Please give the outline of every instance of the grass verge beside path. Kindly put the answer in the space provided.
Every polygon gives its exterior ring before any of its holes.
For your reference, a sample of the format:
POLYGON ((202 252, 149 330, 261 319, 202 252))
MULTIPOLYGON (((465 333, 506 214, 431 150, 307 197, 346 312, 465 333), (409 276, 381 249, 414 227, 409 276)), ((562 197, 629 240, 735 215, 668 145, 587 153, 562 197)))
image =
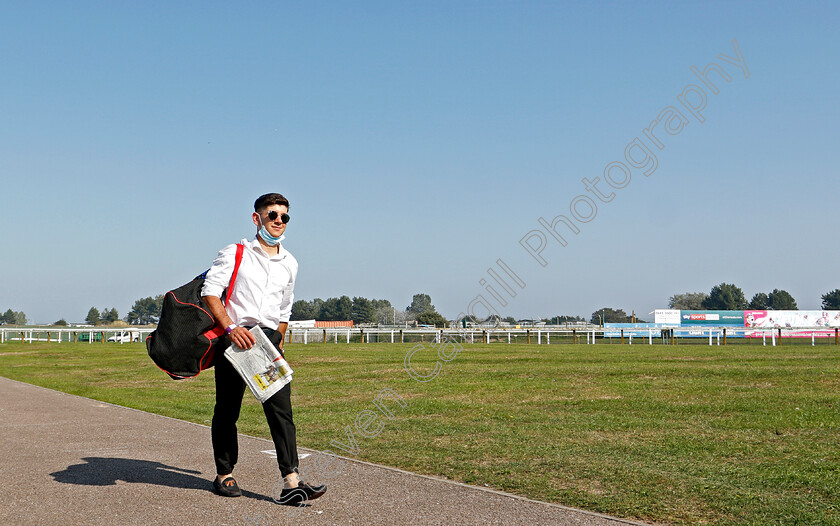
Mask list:
MULTIPOLYGON (((300 445, 317 449, 330 449, 343 455, 502 490, 533 498, 633 519, 680 524, 839 524, 840 512, 840 354, 834 346, 736 347, 470 344, 430 382, 415 382, 402 367, 411 344, 294 344, 286 352, 295 373, 293 400, 300 445), (407 404, 385 403, 395 416, 378 420, 383 426, 378 435, 366 439, 353 424, 366 409, 380 414, 372 399, 385 388, 395 391, 407 404), (348 425, 359 451, 343 452, 330 441, 349 445, 348 425)), ((214 389, 212 369, 190 381, 172 381, 150 361, 142 344, 0 344, 0 375, 62 391, 208 425, 212 414, 214 389)), ((270 438, 262 410, 247 392, 238 430, 244 433, 270 438)), ((435 351, 428 345, 411 360, 416 372, 427 375, 435 368, 435 351)))

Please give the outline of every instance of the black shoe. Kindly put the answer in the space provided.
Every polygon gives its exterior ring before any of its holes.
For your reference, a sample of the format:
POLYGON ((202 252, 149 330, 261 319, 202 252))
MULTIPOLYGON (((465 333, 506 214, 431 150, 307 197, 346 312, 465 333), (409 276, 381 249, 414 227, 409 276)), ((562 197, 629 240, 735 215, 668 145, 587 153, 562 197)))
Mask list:
POLYGON ((325 485, 313 486, 307 483, 300 481, 298 486, 294 488, 285 488, 281 490, 281 494, 277 502, 286 505, 292 505, 307 502, 318 498, 327 492, 327 488, 325 485))
POLYGON ((242 495, 241 491, 233 477, 228 477, 220 483, 217 477, 213 482, 215 491, 221 496, 232 497, 238 497, 242 495))
POLYGON ((300 481, 297 489, 303 489, 306 493, 309 500, 313 500, 318 498, 327 492, 327 485, 322 485, 314 486, 308 483, 300 481))
POLYGON ((307 500, 307 495, 303 488, 298 487, 294 488, 283 488, 278 499, 274 501, 283 505, 295 505, 301 503, 305 503, 307 500))

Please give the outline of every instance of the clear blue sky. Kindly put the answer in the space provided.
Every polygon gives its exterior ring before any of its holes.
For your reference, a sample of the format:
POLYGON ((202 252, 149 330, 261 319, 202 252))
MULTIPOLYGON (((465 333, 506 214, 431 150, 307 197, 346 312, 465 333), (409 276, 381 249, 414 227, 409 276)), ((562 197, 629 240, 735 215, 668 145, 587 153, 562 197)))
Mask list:
POLYGON ((440 312, 452 318, 483 290, 479 282, 499 257, 527 283, 499 312, 504 316, 588 315, 606 305, 645 315, 679 292, 706 291, 721 281, 737 283, 749 296, 777 288, 789 290, 801 308, 819 308, 821 294, 839 287, 835 203, 840 193, 838 131, 839 4, 831 2, 446 2, 250 2, 243 6, 222 2, 5 2, 0 9, 0 171, 0 309, 23 310, 32 322, 81 321, 90 307, 115 307, 124 316, 136 299, 165 292, 207 268, 220 247, 254 234, 249 215, 256 196, 276 190, 290 198, 292 219, 284 244, 301 262, 296 297, 361 296, 386 299, 405 308, 414 293, 427 292, 440 312), (633 167, 629 185, 613 190, 602 181, 606 165, 624 160, 624 149, 690 84, 703 85, 689 67, 703 68, 716 60, 733 80, 709 75, 721 93, 708 95, 702 125, 681 106, 689 121, 678 135, 663 137, 656 171, 648 177, 633 167), (566 247, 547 236, 544 268, 519 245, 522 237, 559 214, 568 215, 571 200, 586 193, 581 178, 602 177, 598 189, 615 194, 575 236, 565 229, 566 247), (717 55, 735 56, 731 41, 736 38, 750 76, 717 55))

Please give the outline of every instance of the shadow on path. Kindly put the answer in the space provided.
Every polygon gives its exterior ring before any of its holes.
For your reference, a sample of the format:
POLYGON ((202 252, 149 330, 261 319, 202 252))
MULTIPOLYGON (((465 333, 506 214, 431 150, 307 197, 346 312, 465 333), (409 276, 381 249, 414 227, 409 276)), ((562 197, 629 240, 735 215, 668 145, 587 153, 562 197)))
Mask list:
MULTIPOLYGON (((82 459, 85 463, 70 465, 64 470, 56 472, 50 474, 57 482, 82 485, 99 486, 115 485, 118 480, 130 483, 137 483, 161 485, 179 489, 190 489, 214 492, 212 481, 196 476, 201 471, 189 470, 170 466, 154 461, 108 457, 87 457, 82 459)), ((243 496, 263 500, 272 500, 270 497, 252 492, 243 490, 243 496)))

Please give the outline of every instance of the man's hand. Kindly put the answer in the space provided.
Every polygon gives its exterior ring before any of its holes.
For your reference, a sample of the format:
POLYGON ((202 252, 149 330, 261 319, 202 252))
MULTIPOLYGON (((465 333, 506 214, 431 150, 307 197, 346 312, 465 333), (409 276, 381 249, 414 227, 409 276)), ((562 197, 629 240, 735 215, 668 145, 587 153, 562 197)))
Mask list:
POLYGON ((230 341, 242 349, 249 349, 256 343, 256 339, 250 331, 243 327, 236 327, 229 335, 230 341))
POLYGON ((288 329, 288 322, 281 322, 278 327, 277 331, 280 335, 281 340, 278 344, 278 348, 282 356, 285 358, 285 355, 283 347, 285 342, 285 335, 288 329))
MULTIPOLYGON (((213 296, 203 296, 204 301, 213 316, 221 327, 227 327, 234 322, 227 314, 220 298, 213 296)), ((242 349, 250 349, 257 340, 246 328, 240 327, 236 327, 229 335, 230 341, 242 349)))

